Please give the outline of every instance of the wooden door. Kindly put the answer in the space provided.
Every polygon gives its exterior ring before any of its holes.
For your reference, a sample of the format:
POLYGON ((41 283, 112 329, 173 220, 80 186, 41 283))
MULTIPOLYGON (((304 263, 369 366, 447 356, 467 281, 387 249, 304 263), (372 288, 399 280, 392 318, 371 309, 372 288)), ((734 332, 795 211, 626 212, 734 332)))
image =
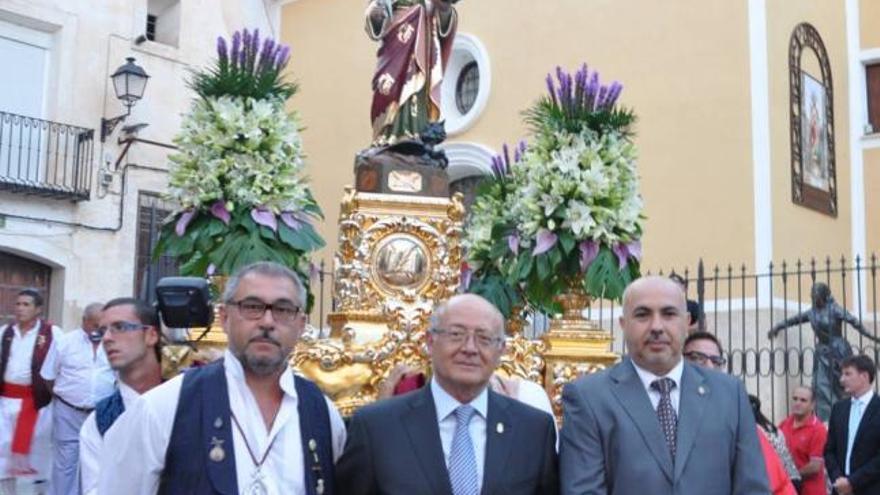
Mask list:
POLYGON ((14 319, 14 305, 19 291, 26 288, 35 288, 44 296, 43 315, 48 318, 48 303, 50 292, 51 268, 38 262, 5 252, 0 252, 0 323, 7 323, 14 319))

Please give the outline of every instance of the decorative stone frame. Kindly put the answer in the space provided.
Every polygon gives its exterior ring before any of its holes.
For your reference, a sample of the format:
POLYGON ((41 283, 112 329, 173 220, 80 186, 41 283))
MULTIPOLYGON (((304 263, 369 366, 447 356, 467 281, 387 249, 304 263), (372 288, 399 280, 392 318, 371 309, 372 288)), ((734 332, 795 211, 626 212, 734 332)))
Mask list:
POLYGON ((838 213, 837 200, 833 91, 832 76, 827 52, 820 36, 815 27, 808 23, 800 23, 793 29, 789 45, 790 107, 790 124, 792 195, 793 202, 836 218, 838 213), (802 80, 804 73, 801 69, 801 60, 805 48, 812 50, 818 60, 821 73, 821 82, 825 92, 825 126, 821 130, 827 142, 828 160, 828 190, 819 188, 805 182, 803 152, 804 141, 801 110, 803 106, 804 91, 802 80))
POLYGON ((491 87, 491 69, 489 56, 484 46, 477 37, 466 33, 458 32, 455 37, 450 58, 447 65, 441 87, 441 109, 442 117, 445 121, 445 128, 449 136, 460 134, 472 127, 484 110, 488 100, 491 87), (456 97, 457 83, 462 71, 470 62, 476 62, 480 80, 476 99, 472 107, 464 114, 457 108, 456 97))

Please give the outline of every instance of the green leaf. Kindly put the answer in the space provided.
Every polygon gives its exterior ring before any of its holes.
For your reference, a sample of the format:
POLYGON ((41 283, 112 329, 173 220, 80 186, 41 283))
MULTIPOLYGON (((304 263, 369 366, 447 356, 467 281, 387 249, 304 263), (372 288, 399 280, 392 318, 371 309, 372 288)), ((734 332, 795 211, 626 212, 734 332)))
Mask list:
POLYGON ((563 231, 559 237, 560 244, 565 254, 569 254, 572 250, 576 244, 576 240, 571 233, 567 231, 563 231))

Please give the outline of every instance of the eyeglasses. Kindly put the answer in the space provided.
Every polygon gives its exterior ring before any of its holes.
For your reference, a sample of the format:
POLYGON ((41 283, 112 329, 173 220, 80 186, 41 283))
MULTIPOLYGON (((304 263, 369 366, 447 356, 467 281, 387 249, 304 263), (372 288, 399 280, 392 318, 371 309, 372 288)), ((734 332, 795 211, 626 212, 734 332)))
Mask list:
POLYGON ((291 303, 283 301, 272 304, 268 304, 256 299, 247 299, 239 301, 229 301, 226 304, 238 307, 241 314, 245 319, 256 320, 263 318, 267 310, 271 310, 272 315, 274 320, 280 323, 288 323, 298 316, 302 312, 302 308, 291 303))
POLYGON ((430 331, 437 335, 450 344, 461 345, 465 344, 468 339, 473 336, 475 343, 479 348, 486 349, 496 347, 502 343, 505 338, 498 336, 494 336, 481 332, 469 332, 463 329, 456 328, 448 329, 443 329, 435 328, 430 331))
POLYGON ((718 367, 724 366, 726 363, 726 359, 721 356, 710 356, 704 353, 697 351, 684 352, 684 356, 690 361, 699 363, 704 365, 708 360, 714 365, 718 367))
POLYGON ((149 325, 145 325, 137 322, 117 321, 106 326, 102 326, 97 329, 97 333, 104 334, 109 331, 115 334, 133 332, 149 328, 149 325))

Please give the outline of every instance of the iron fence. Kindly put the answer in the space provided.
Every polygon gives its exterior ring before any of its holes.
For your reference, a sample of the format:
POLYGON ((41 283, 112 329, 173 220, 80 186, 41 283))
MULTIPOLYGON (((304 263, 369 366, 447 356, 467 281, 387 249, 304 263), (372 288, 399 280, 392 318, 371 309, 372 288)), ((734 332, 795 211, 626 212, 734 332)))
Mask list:
MULTIPOLYGON (((763 271, 755 271, 744 265, 705 265, 701 259, 694 268, 658 272, 659 275, 677 273, 687 281, 687 295, 698 302, 702 310, 697 327, 714 334, 724 346, 727 359, 727 371, 744 382, 749 392, 761 397, 765 414, 777 422, 787 414, 791 389, 796 385, 811 385, 815 352, 815 337, 809 323, 794 326, 773 340, 767 334, 774 324, 811 308, 810 289, 815 282, 824 282, 829 286, 838 303, 852 313, 874 337, 880 337, 877 282, 880 263, 875 253, 866 260, 856 256, 853 260, 825 258, 772 263, 763 271)), ((326 315, 335 308, 332 296, 333 275, 322 262, 311 278, 311 289, 316 298, 309 322, 316 327, 326 326, 326 315)), ((586 316, 610 331, 614 338, 612 350, 622 355, 626 353, 626 345, 619 327, 620 305, 618 301, 597 299, 586 309, 586 316)), ((848 325, 843 332, 856 352, 865 353, 877 362, 880 357, 880 348, 848 325)), ((537 338, 546 331, 549 321, 544 315, 532 314, 528 317, 526 336, 537 338)))
POLYGON ((89 198, 91 186, 94 148, 94 130, 0 111, 0 189, 65 199, 84 200, 89 198))

